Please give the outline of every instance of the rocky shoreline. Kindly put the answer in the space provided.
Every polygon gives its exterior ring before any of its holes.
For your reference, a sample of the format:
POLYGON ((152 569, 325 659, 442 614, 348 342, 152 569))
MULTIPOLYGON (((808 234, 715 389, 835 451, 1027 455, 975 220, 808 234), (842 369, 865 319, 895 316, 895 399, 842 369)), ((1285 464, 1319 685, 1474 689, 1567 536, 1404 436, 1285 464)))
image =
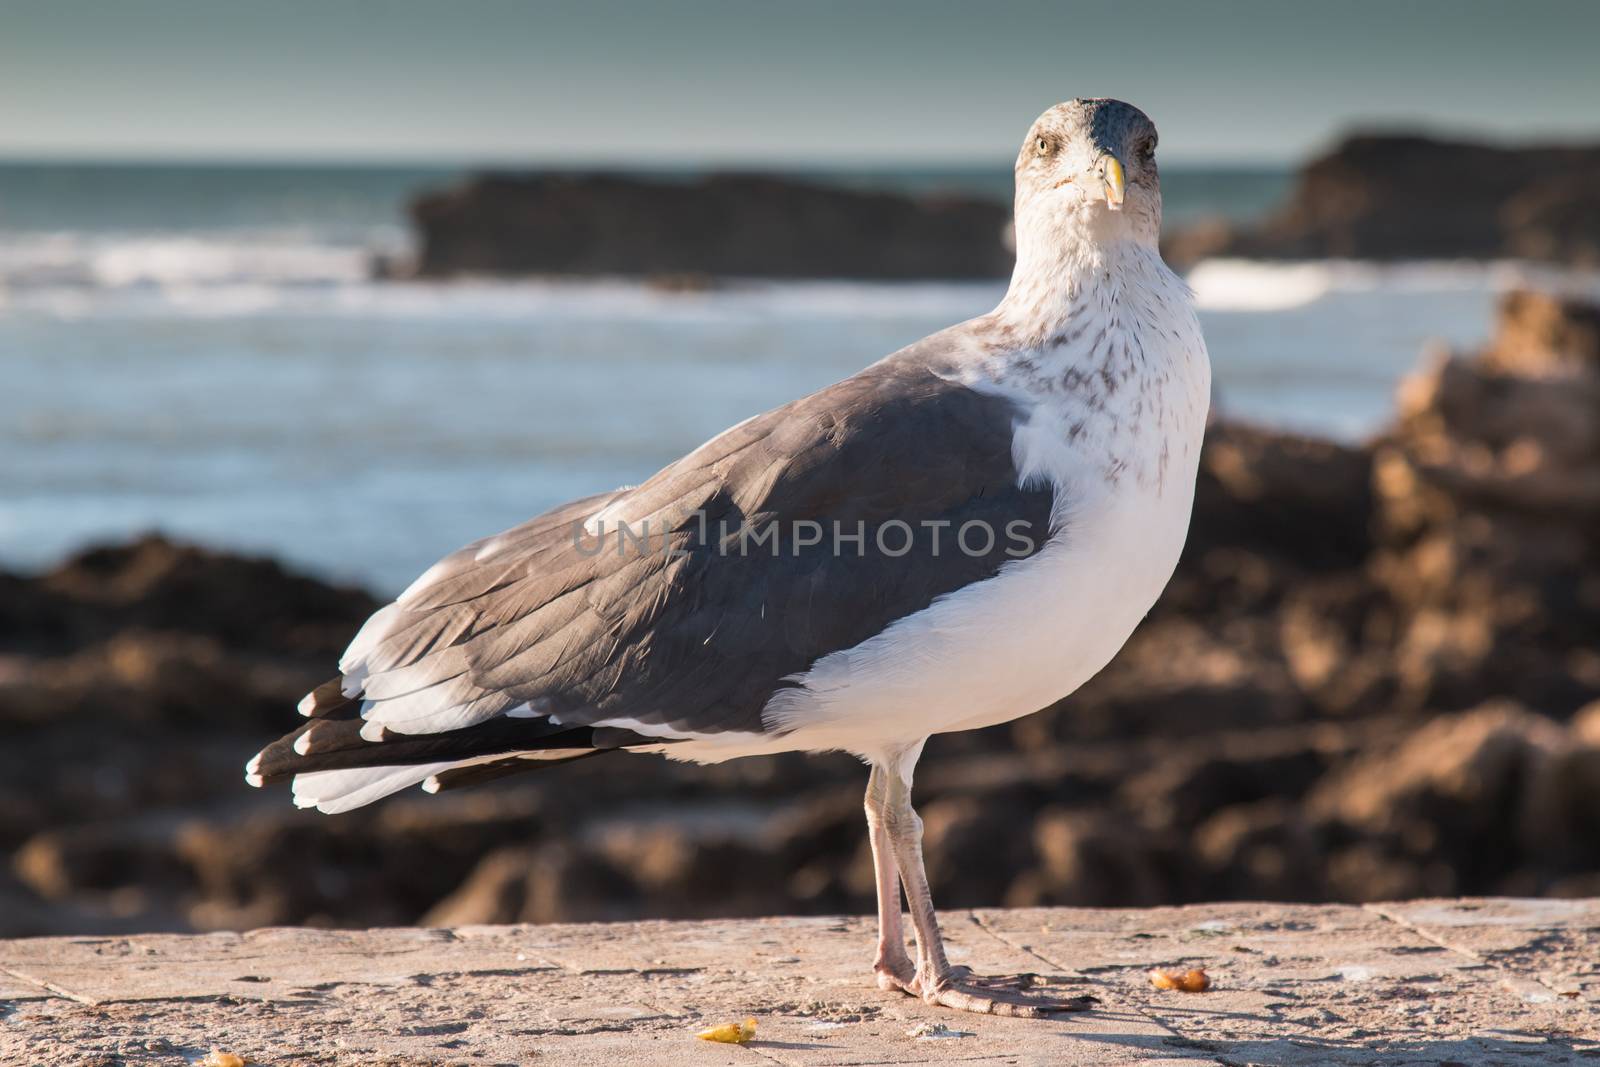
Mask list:
POLYGON ((1352 135, 1301 168, 1287 203, 1258 224, 1240 227, 1212 221, 1175 234, 1163 246, 1169 262, 1185 267, 1210 256, 1274 259, 1353 259, 1383 261, 1430 259, 1519 259, 1586 268, 1600 267, 1600 146, 1536 146, 1512 148, 1409 134, 1352 135))
MULTIPOLYGON (((1204 453, 1193 532, 1173 585, 1113 665, 1068 701, 1015 724, 931 741, 917 780, 934 889, 943 905, 1151 905, 1217 899, 1364 901, 1433 894, 1600 895, 1600 477, 1600 308, 1537 293, 1508 296, 1496 338, 1480 353, 1432 355, 1402 390, 1396 421, 1371 444, 1354 448, 1226 423, 1213 428, 1204 453)), ((374 600, 256 561, 154 539, 82 553, 39 577, 0 576, 0 838, 12 861, 0 874, 0 935, 235 928, 295 923, 346 926, 870 911, 873 890, 859 807, 864 771, 848 757, 779 757, 699 769, 652 758, 613 756, 436 799, 416 793, 337 819, 293 810, 282 790, 262 796, 241 781, 243 759, 293 721, 295 700, 324 675, 374 600)))

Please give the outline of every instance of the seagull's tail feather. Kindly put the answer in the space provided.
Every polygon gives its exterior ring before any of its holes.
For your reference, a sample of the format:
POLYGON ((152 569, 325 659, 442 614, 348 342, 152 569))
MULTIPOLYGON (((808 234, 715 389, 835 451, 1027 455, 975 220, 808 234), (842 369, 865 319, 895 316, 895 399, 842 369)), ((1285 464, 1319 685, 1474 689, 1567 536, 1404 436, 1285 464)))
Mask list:
POLYGON ((458 763, 432 774, 421 783, 426 792, 435 793, 485 783, 555 763, 564 763, 599 755, 612 750, 604 748, 596 748, 578 753, 530 752, 482 763, 458 763))
POLYGON ((292 779, 295 804, 329 813, 348 811, 418 783, 431 792, 468 785, 637 744, 661 744, 661 739, 640 737, 616 728, 560 725, 542 717, 498 717, 466 727, 437 733, 403 734, 381 729, 373 739, 372 724, 361 717, 361 695, 342 696, 333 682, 314 691, 306 702, 316 704, 313 718, 263 749, 246 766, 246 781, 256 787, 292 779))

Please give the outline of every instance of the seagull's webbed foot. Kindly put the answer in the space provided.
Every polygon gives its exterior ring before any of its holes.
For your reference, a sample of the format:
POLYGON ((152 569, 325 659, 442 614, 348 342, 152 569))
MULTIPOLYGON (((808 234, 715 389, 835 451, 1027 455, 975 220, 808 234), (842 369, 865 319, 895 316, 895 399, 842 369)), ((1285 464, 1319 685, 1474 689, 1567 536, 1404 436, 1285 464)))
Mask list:
POLYGON ((954 967, 939 981, 926 974, 917 976, 904 991, 919 996, 928 1003, 973 1013, 1032 1018, 1039 1018, 1054 1014, 1090 1010, 1097 1002, 1096 998, 1086 995, 1066 996, 1050 991, 1034 990, 1039 977, 1033 973, 993 976, 976 975, 967 967, 954 967))
POLYGON ((905 992, 913 992, 912 987, 915 980, 915 968, 908 957, 902 952, 898 958, 880 958, 874 965, 874 971, 879 988, 885 991, 898 990, 905 992))
POLYGON ((912 961, 898 932, 898 911, 890 924, 894 929, 880 937, 873 968, 879 989, 886 991, 899 990, 917 995, 912 988, 920 967, 912 961))

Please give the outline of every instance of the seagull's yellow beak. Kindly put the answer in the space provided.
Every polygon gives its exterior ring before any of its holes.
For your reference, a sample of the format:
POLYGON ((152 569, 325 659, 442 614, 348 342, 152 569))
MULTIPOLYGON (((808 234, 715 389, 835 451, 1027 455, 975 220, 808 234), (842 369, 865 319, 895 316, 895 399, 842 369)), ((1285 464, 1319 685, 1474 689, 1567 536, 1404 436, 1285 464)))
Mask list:
POLYGON ((1114 155, 1107 154, 1103 157, 1100 168, 1103 182, 1105 202, 1112 211, 1120 210, 1125 199, 1126 181, 1123 166, 1114 155))

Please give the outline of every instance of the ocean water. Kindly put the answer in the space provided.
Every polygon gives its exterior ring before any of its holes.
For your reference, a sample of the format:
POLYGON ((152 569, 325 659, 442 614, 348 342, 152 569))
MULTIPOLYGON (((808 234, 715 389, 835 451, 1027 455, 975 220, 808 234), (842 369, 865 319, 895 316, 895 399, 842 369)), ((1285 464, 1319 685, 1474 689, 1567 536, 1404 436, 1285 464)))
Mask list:
MULTIPOLYGON (((846 375, 924 334, 993 307, 1003 284, 760 283, 675 295, 624 282, 376 283, 368 280, 371 256, 406 250, 405 199, 455 177, 443 169, 0 166, 0 518, 0 568, 39 568, 81 545, 154 529, 212 544, 273 554, 310 571, 395 592, 440 554, 576 495, 639 480, 725 426, 846 375)), ((1431 338, 1462 347, 1487 335, 1495 292, 1538 274, 1518 265, 1424 264, 1383 268, 1351 263, 1269 264, 1210 261, 1191 274, 1216 369, 1218 409, 1233 416, 1350 439, 1381 426, 1395 385, 1431 338)), ((1168 219, 1258 215, 1285 191, 1285 173, 1167 170, 1168 219)), ((1008 176, 984 171, 816 173, 845 185, 1008 193, 1008 176)))

